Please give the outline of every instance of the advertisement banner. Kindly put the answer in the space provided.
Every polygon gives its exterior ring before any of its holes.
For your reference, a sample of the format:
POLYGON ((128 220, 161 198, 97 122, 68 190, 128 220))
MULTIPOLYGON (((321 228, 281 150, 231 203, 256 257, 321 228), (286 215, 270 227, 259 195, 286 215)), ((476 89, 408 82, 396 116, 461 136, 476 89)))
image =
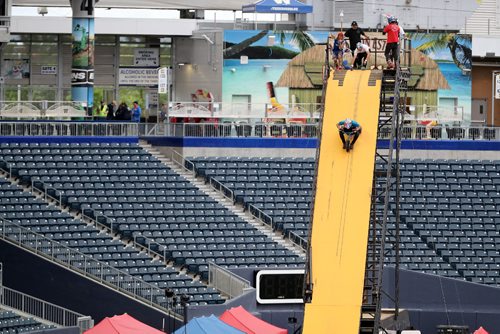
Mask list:
POLYGON ((95 37, 94 32, 94 19, 78 18, 73 18, 72 53, 72 68, 93 68, 94 64, 94 41, 95 37))
POLYGON ((143 67, 158 67, 159 65, 159 49, 157 48, 138 48, 134 50, 134 66, 143 67))
POLYGON ((162 67, 164 68, 159 69, 158 74, 158 93, 161 94, 167 94, 168 92, 168 68, 166 67, 162 67))
POLYGON ((158 87, 158 73, 157 69, 153 68, 122 67, 119 67, 119 86, 135 86, 150 87, 154 88, 158 87))
POLYGON ((30 65, 28 59, 4 59, 2 63, 2 72, 5 79, 25 79, 30 77, 30 65))
POLYGON ((72 86, 90 86, 94 84, 94 70, 92 69, 72 69, 72 79, 71 77, 72 86))

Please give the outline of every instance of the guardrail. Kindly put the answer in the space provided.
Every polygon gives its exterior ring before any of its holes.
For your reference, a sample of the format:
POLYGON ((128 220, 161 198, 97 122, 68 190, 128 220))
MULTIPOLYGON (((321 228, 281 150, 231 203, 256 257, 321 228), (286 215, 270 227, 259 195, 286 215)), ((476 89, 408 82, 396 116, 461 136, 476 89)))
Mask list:
POLYGON ((183 155, 180 153, 171 148, 169 156, 171 161, 184 170, 189 173, 195 176, 194 163, 189 160, 185 159, 183 155), (188 167, 190 165, 191 169, 188 167))
POLYGON ((307 250, 307 247, 308 241, 301 236, 298 235, 292 231, 290 231, 286 234, 288 234, 288 239, 292 241, 295 245, 305 250, 307 250))
POLYGON ((10 242, 49 260, 66 267, 84 276, 143 303, 149 305, 167 312, 173 312, 180 315, 177 309, 169 309, 167 302, 159 302, 156 298, 165 296, 165 290, 157 287, 127 273, 117 269, 109 265, 94 259, 87 255, 67 247, 60 243, 0 217, 0 236, 10 242))
MULTIPOLYGON (((412 139, 416 140, 423 139, 446 140, 500 140, 500 128, 496 127, 471 127, 449 126, 432 125, 432 123, 427 126, 407 126, 403 127, 402 139, 412 139)), ((383 127, 379 133, 379 139, 387 139, 390 135, 390 128, 383 127)))
POLYGON ((36 317, 64 327, 70 327, 77 326, 79 318, 83 317, 83 315, 59 306, 31 296, 4 286, 0 286, 0 304, 34 316, 36 317))
POLYGON ((226 295, 231 299, 239 296, 243 294, 245 289, 251 288, 250 282, 242 278, 237 276, 228 270, 219 266, 212 262, 209 262, 209 285, 220 291, 226 295))
POLYGON ((91 118, 88 114, 83 102, 71 101, 54 101, 43 100, 39 101, 0 101, 0 118, 17 119, 22 119, 26 118, 33 119, 59 119, 82 118, 91 118))
POLYGON ((217 191, 227 199, 231 201, 233 204, 235 201, 234 192, 226 186, 224 185, 219 181, 213 178, 210 178, 210 185, 213 189, 217 191))
POLYGON ((311 118, 319 119, 323 106, 321 103, 292 103, 288 104, 274 103, 237 103, 215 102, 198 102, 186 101, 184 102, 173 102, 169 103, 168 112, 164 117, 187 118, 193 117, 200 118, 231 118, 235 119, 242 118, 302 118, 304 119, 311 118))
POLYGON ((134 123, 110 122, 112 123, 98 122, 70 122, 48 121, 19 122, 15 121, 0 121, 0 136, 28 137, 33 136, 60 136, 64 137, 73 136, 108 136, 112 137, 135 136, 139 136, 138 124, 134 123))
MULTIPOLYGON (((60 122, 36 121, 30 122, 0 121, 0 136, 24 137, 47 136, 59 137, 82 136, 105 136, 109 137, 138 136, 206 137, 229 137, 288 138, 316 138, 319 132, 318 123, 288 123, 262 122, 257 122, 234 122, 212 123, 146 123, 140 124, 136 123, 108 122, 60 122)), ((483 140, 500 140, 500 127, 435 125, 431 123, 426 126, 418 124, 414 125, 409 124, 403 127, 402 139, 483 140)), ((379 139, 387 139, 390 132, 389 128, 383 127, 378 135, 379 139)))
MULTIPOLYGON (((148 134, 141 131, 140 135, 186 137, 225 137, 229 138, 242 137, 277 138, 316 138, 319 132, 317 123, 310 124, 291 123, 293 124, 255 122, 251 123, 226 122, 224 123, 194 123, 148 124, 148 134)), ((432 125, 436 123, 432 123, 426 126, 422 125, 408 125, 403 128, 402 139, 412 139, 416 140, 421 139, 464 140, 500 140, 500 127, 494 127, 432 125)), ((389 139, 390 127, 383 127, 378 134, 379 139, 389 139)))
POLYGON ((253 119, 248 122, 235 122, 225 121, 221 123, 206 122, 194 123, 167 123, 140 125, 140 136, 162 136, 185 137, 264 137, 287 138, 308 138, 317 137, 318 129, 317 123, 288 123, 262 122, 262 119, 253 119))
POLYGON ((268 225, 274 230, 276 227, 274 224, 272 217, 265 213, 263 211, 252 204, 249 204, 248 207, 249 213, 255 218, 268 225))

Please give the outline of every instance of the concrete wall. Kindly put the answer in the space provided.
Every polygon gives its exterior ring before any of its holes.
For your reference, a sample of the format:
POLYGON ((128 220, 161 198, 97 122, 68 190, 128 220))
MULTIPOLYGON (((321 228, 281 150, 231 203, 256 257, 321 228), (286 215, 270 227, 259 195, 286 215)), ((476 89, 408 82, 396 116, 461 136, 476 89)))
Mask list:
MULTIPOLYGON (((223 32, 218 30, 208 31, 203 30, 195 32, 192 38, 184 37, 178 37, 173 39, 173 86, 175 90, 173 93, 173 101, 192 101, 191 94, 195 93, 197 89, 203 89, 212 93, 215 101, 222 101, 222 79, 223 61, 222 57, 223 37, 223 32)), ((200 98, 201 102, 207 101, 200 98)))

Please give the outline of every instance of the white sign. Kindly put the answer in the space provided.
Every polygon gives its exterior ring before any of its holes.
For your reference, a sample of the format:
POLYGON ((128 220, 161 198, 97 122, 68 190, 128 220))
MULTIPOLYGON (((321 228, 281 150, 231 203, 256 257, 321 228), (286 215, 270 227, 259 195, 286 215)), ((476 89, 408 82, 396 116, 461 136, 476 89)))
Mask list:
POLYGON ((155 91, 150 91, 149 94, 149 103, 150 107, 151 105, 158 106, 159 98, 158 93, 155 91))
POLYGON ((157 69, 146 68, 142 68, 121 67, 119 70, 119 86, 136 86, 153 87, 157 87, 158 83, 158 78, 157 69))
POLYGON ((44 75, 56 75, 57 73, 57 66, 41 66, 41 74, 44 75))
POLYGON ((157 48, 138 48, 134 50, 134 66, 143 67, 158 67, 159 65, 159 49, 157 48))
POLYGON ((167 67, 163 67, 158 70, 158 93, 161 94, 167 94, 168 92, 168 69, 167 67))
POLYGON ((500 74, 496 74, 495 77, 495 99, 500 99, 500 74))

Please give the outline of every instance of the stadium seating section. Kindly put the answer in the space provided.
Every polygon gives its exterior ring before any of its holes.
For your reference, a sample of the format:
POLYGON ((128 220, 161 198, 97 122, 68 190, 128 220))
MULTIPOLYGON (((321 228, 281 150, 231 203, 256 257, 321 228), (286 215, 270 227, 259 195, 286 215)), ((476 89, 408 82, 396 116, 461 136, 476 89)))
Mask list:
MULTIPOLYGON (((500 161, 403 160, 401 166, 401 194, 400 203, 401 225, 401 266, 408 269, 488 284, 500 284, 500 252, 497 246, 500 241, 500 161)), ((307 236, 310 217, 309 207, 315 164, 313 159, 299 158, 210 158, 198 157, 189 159, 194 165, 187 163, 186 167, 192 167, 199 176, 218 180, 234 192, 236 202, 250 208, 255 206, 271 217, 274 228, 293 238, 307 236)), ((389 231, 395 231, 394 204, 388 222, 389 231)), ((386 259, 386 264, 394 264, 394 251, 388 249, 391 253, 386 259)), ((388 237, 388 247, 392 245, 393 238, 388 237)))
POLYGON ((55 326, 42 324, 32 318, 23 317, 11 311, 3 310, 0 309, 0 334, 11 334, 26 333, 36 331, 40 331, 55 328, 55 326))
MULTIPOLYGON (((111 219, 102 221, 109 224, 113 221, 113 229, 119 232, 123 238, 133 238, 146 245, 151 240, 161 245, 157 251, 194 273, 198 273, 204 278, 208 278, 208 260, 227 267, 302 267, 305 259, 285 248, 201 192, 182 177, 160 163, 157 159, 135 144, 14 144, 0 144, 1 154, 0 163, 24 184, 34 183, 40 188, 46 187, 48 193, 61 199, 67 206, 100 220, 105 216, 111 219)), ((172 269, 152 263, 146 255, 140 254, 134 249, 124 247, 122 242, 103 234, 53 207, 12 185, 3 179, 1 183, 3 193, 0 214, 13 222, 27 227, 112 265, 162 287, 172 287, 183 293, 192 295, 192 303, 219 303, 223 301, 213 288, 207 287, 172 269)))

